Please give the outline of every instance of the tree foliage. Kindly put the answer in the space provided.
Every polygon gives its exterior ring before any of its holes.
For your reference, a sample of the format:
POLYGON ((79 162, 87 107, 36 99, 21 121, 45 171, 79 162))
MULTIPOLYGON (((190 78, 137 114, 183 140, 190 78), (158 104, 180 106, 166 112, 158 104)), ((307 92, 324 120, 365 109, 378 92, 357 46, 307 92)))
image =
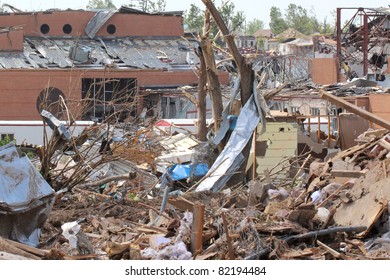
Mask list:
MULTIPOLYGON (((231 31, 243 30, 245 25, 245 13, 241 11, 236 11, 234 3, 228 3, 219 7, 218 10, 221 16, 224 21, 229 27, 231 31)), ((193 31, 200 32, 203 26, 204 15, 204 11, 194 4, 191 4, 189 10, 185 12, 184 18, 184 22, 189 30, 193 31)), ((218 27, 214 23, 211 28, 211 32, 214 36, 218 31, 218 27)))
POLYGON ((187 26, 187 29, 193 31, 199 31, 202 29, 204 20, 204 14, 202 10, 197 6, 195 4, 191 4, 189 10, 185 12, 184 18, 184 22, 187 26))
POLYGON ((106 9, 115 10, 116 8, 112 1, 113 0, 89 0, 89 2, 87 6, 85 7, 88 9, 106 9))
POLYGON ((326 17, 322 23, 317 19, 315 13, 313 9, 309 10, 298 5, 294 4, 289 4, 284 16, 282 14, 279 8, 275 7, 272 7, 270 13, 270 28, 274 34, 279 34, 288 28, 292 28, 306 35, 310 35, 316 32, 322 33, 328 33, 332 32, 333 28, 332 24, 328 23, 326 17))
POLYGON ((284 19, 282 14, 279 8, 272 6, 270 12, 270 24, 269 24, 273 34, 279 34, 288 29, 288 27, 287 23, 284 19))
POLYGON ((264 22, 258 19, 253 19, 253 20, 248 22, 247 24, 246 31, 247 35, 248 35, 252 36, 257 30, 265 28, 264 27, 264 22))
POLYGON ((164 0, 150 1, 152 0, 139 0, 138 2, 140 7, 142 11, 150 13, 154 13, 161 12, 165 11, 166 5, 166 1, 164 0))

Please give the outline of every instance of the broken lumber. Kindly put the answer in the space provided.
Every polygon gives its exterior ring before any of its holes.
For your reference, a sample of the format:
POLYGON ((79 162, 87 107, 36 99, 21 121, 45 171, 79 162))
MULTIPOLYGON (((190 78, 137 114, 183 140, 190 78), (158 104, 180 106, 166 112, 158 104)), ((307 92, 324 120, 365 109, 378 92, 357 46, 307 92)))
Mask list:
POLYGON ((341 177, 354 178, 358 178, 365 177, 365 175, 367 172, 367 170, 363 171, 345 170, 331 170, 330 174, 331 174, 332 177, 341 177))
POLYGON ((176 208, 185 211, 193 212, 194 210, 194 203, 188 200, 183 197, 179 196, 179 197, 168 198, 168 203, 174 206, 176 208))
POLYGON ((0 251, 4 253, 5 252, 12 255, 16 255, 29 259, 39 260, 40 258, 26 251, 15 246, 7 239, 0 237, 0 251))
POLYGON ((46 250, 42 250, 34 247, 29 246, 25 244, 21 243, 11 240, 7 239, 6 242, 7 242, 11 245, 28 253, 36 256, 41 258, 46 257, 44 256, 50 252, 46 250))
POLYGON ((201 252, 203 243, 203 233, 204 215, 205 205, 200 203, 196 203, 193 207, 193 220, 191 234, 191 251, 193 255, 198 254, 201 252))
POLYGON ((226 214, 222 212, 223 225, 226 236, 227 243, 228 247, 228 256, 230 260, 234 260, 235 258, 234 252, 233 250, 232 239, 230 235, 229 234, 228 226, 227 221, 225 215, 226 214))
POLYGON ((335 96, 325 91, 320 89, 321 97, 321 98, 330 102, 333 104, 341 107, 352 113, 353 113, 371 122, 389 130, 390 130, 390 122, 387 121, 363 109, 359 108, 359 107, 348 102, 341 98, 335 96))
POLYGON ((84 188, 91 187, 100 186, 113 181, 130 180, 135 179, 137 175, 135 172, 130 172, 129 174, 119 175, 112 176, 104 178, 103 179, 78 185, 78 188, 84 188))
POLYGON ((343 258, 342 254, 336 251, 330 247, 318 240, 316 241, 319 246, 324 249, 336 258, 339 259, 343 259, 343 258))

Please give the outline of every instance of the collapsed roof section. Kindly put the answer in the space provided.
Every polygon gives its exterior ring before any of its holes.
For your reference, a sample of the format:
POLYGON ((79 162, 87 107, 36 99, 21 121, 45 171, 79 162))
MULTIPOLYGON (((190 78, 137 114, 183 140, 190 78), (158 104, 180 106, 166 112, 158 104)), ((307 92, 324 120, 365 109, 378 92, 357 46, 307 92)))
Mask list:
MULTIPOLYGON (((383 72, 387 63, 386 59, 390 53, 390 8, 337 8, 337 55, 340 62, 345 61, 349 67, 352 65, 362 65, 362 68, 350 68, 351 72, 357 72, 356 76, 365 76, 370 72, 374 73, 383 72), (355 10, 356 12, 352 18, 342 27, 341 17, 343 10, 355 10)), ((338 81, 341 79, 339 74, 338 81)))
POLYGON ((75 10, 57 11, 0 13, 3 26, 0 31, 0 68, 6 69, 67 68, 75 67, 80 68, 101 68, 108 67, 121 68, 169 70, 175 69, 175 65, 179 65, 181 70, 190 64, 196 63, 197 57, 193 54, 193 50, 198 44, 194 41, 183 39, 182 12, 171 12, 150 14, 130 8, 122 7, 117 11, 101 10, 91 11, 75 10))
POLYGON ((124 68, 147 69, 172 70, 177 65, 181 65, 181 70, 183 65, 188 65, 188 57, 191 53, 195 43, 183 39, 173 38, 163 38, 159 39, 145 38, 140 38, 136 39, 130 37, 108 40, 103 40, 81 39, 77 40, 61 38, 55 39, 29 38, 24 40, 24 52, 0 53, 0 68, 9 69, 55 68, 68 68, 72 67, 85 68, 98 68, 107 67, 124 68))

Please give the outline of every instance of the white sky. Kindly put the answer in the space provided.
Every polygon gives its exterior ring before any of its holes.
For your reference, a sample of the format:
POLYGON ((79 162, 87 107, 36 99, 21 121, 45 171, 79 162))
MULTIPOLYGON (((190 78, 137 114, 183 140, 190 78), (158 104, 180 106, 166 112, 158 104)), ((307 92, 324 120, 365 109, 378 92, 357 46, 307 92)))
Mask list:
MULTIPOLYGON (((261 20, 265 23, 265 27, 268 27, 269 19, 269 12, 271 7, 274 6, 279 7, 283 14, 291 2, 292 3, 299 5, 309 10, 313 7, 318 19, 322 20, 326 17, 329 22, 333 20, 331 13, 334 10, 338 7, 360 7, 371 8, 386 7, 390 4, 390 0, 375 0, 373 1, 363 0, 282 0, 231 0, 235 5, 237 11, 242 11, 245 13, 247 21, 257 18, 261 20)), ((87 0, 5 0, 0 2, 2 4, 6 3, 14 6, 22 10, 31 11, 45 10, 51 8, 68 9, 66 8, 79 9, 85 9, 85 8, 89 1, 87 0)), ((200 0, 166 0, 167 5, 166 10, 168 11, 187 10, 192 3, 203 9, 205 4, 200 0)), ((130 4, 130 0, 113 0, 113 2, 118 9, 122 5, 130 4)), ((342 20, 352 17, 347 11, 343 14, 347 17, 342 20)), ((217 0, 217 4, 221 4, 222 0, 217 0)))

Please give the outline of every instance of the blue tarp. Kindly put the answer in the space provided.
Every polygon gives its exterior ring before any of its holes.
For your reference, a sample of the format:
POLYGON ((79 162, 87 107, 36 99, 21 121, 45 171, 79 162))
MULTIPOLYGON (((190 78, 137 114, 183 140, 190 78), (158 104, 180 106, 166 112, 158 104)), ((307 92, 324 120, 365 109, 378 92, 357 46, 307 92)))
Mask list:
POLYGON ((172 180, 180 180, 188 178, 190 178, 192 174, 194 177, 203 176, 208 173, 208 165, 203 163, 199 163, 201 164, 176 164, 166 170, 170 173, 172 180))

